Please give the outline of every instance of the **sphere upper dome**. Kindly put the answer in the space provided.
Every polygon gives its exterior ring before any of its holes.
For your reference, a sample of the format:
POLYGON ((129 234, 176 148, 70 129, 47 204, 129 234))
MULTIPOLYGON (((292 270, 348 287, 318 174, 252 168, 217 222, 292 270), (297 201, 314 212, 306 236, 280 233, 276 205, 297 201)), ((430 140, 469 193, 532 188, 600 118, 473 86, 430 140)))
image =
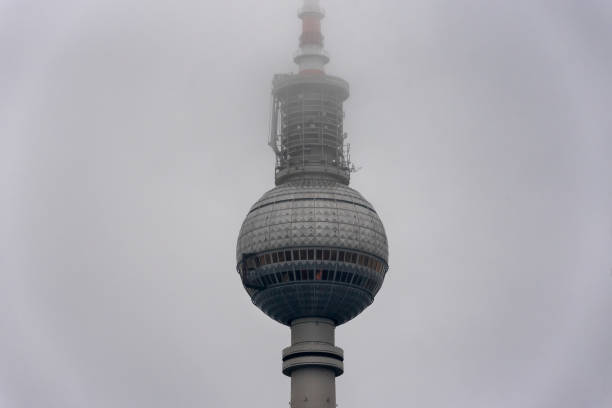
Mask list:
POLYGON ((237 247, 237 261, 246 253, 255 253, 280 248, 306 246, 327 246, 348 248, 372 254, 388 263, 388 244, 383 224, 371 204, 358 192, 348 186, 330 179, 318 178, 304 178, 282 184, 264 194, 251 208, 243 224, 239 235, 237 247))

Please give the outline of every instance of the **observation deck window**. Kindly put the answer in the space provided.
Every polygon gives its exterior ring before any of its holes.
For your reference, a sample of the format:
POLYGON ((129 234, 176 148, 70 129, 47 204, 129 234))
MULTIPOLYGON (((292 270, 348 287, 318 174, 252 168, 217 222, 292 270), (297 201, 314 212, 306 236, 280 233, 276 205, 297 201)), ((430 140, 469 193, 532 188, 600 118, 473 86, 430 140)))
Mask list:
POLYGON ((259 285, 265 287, 296 281, 334 281, 340 283, 344 283, 355 286, 361 287, 367 290, 372 291, 378 287, 379 283, 377 279, 369 278, 356 273, 345 271, 339 271, 334 274, 334 271, 323 269, 312 269, 308 270, 303 270, 295 271, 295 276, 292 271, 287 271, 271 273, 262 276, 258 278, 252 279, 259 285))
POLYGON ((249 281, 263 287, 271 285, 296 281, 332 281, 346 283, 364 288, 371 291, 375 290, 379 285, 379 276, 384 277, 386 270, 386 264, 372 256, 351 251, 339 250, 327 248, 305 248, 272 252, 264 254, 245 257, 237 266, 237 270, 243 280, 249 281), (296 270, 288 269, 266 273, 261 276, 255 276, 254 272, 261 266, 276 264, 294 261, 314 261, 321 262, 345 262, 355 264, 366 268, 378 275, 373 278, 364 277, 361 272, 342 271, 343 267, 339 265, 339 270, 331 269, 296 270))

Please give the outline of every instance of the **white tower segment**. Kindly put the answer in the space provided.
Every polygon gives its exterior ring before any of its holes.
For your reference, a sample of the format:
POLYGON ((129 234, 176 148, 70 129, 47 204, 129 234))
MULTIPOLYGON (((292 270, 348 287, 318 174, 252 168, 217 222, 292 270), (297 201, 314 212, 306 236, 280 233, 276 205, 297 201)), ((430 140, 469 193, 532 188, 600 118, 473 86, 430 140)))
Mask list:
POLYGON ((329 62, 329 57, 323 46, 323 36, 321 32, 321 21, 325 15, 324 11, 319 4, 319 0, 304 0, 304 6, 299 10, 298 15, 302 20, 302 34, 300 38, 300 48, 295 55, 294 60, 300 69, 300 73, 311 74, 323 74, 325 65, 329 62))

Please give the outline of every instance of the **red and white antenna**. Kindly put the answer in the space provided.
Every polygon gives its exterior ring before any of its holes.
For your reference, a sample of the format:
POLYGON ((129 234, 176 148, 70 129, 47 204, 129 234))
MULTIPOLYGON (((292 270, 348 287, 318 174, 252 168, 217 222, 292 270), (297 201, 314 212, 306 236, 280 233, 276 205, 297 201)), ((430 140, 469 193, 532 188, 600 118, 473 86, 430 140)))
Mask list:
POLYGON ((298 15, 302 22, 303 29, 300 39, 300 48, 295 55, 294 60, 299 67, 300 74, 324 74, 324 67, 329 61, 329 57, 323 46, 323 36, 321 32, 321 21, 325 15, 324 10, 320 7, 319 0, 304 0, 304 6, 298 11, 298 15))

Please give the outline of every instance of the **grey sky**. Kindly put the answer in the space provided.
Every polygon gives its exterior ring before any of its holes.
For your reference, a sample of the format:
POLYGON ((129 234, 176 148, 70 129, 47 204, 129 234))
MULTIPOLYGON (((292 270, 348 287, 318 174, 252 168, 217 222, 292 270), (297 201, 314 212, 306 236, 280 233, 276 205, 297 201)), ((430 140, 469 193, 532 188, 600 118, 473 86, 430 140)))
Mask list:
MULTIPOLYGON (((296 69, 291 60, 300 29, 294 1, 135 1, 0 1, 0 345, 0 407, 120 408, 125 407, 287 407, 290 381, 280 373, 280 351, 289 344, 289 331, 251 305, 234 269, 236 237, 249 206, 273 184, 273 158, 266 142, 271 75, 296 69)), ((352 83, 346 121, 354 161, 364 169, 354 175, 352 185, 375 205, 386 227, 390 244, 390 273, 373 306, 337 331, 337 344, 346 351, 346 374, 338 379, 339 407, 363 408, 384 405, 398 407, 603 408, 612 406, 612 136, 612 6, 609 1, 326 0, 325 44, 333 59, 327 69, 352 83)))

